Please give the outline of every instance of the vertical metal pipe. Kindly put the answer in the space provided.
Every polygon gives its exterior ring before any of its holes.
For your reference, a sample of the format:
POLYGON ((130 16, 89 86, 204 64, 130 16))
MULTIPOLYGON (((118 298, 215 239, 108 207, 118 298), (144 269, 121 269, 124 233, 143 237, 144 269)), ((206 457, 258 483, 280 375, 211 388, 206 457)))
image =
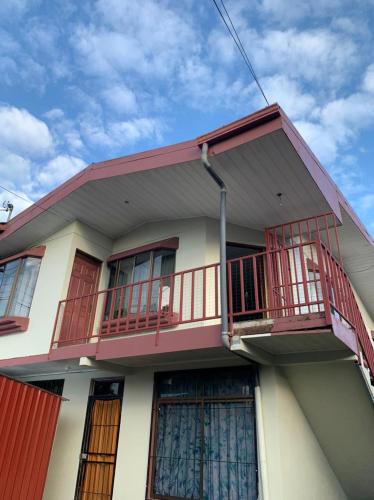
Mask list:
POLYGON ((201 160, 206 170, 218 186, 220 189, 220 289, 221 319, 221 338, 224 346, 230 349, 230 342, 228 324, 227 295, 227 282, 226 259, 226 198, 227 190, 223 181, 213 168, 208 159, 208 143, 202 144, 201 160))

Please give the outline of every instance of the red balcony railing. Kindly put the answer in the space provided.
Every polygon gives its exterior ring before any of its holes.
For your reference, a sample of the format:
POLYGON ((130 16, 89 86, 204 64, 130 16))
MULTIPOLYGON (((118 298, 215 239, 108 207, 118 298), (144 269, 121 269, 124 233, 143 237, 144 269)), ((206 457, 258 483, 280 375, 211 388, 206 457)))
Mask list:
MULTIPOLYGON (((267 250, 256 254, 227 261, 228 289, 228 312, 231 332, 235 329, 237 323, 250 320, 273 319, 276 328, 277 319, 304 317, 323 319, 325 325, 332 325, 332 315, 355 332, 358 346, 367 365, 374 374, 374 350, 349 281, 340 261, 336 229, 329 229, 329 215, 297 222, 267 230, 267 250)), ((118 336, 151 331, 159 333, 161 329, 171 329, 181 325, 190 323, 197 327, 200 323, 220 319, 219 288, 219 263, 183 271, 161 277, 100 291, 96 293, 61 301, 59 304, 51 348, 102 340, 118 336)), ((292 329, 292 322, 288 322, 289 328, 292 329)))

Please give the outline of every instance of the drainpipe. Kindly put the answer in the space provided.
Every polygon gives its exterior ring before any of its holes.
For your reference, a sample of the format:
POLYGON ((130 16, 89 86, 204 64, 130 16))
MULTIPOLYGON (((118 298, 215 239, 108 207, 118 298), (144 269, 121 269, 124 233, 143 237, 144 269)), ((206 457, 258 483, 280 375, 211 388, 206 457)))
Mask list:
POLYGON ((255 404, 257 439, 258 461, 260 492, 259 498, 262 500, 270 500, 268 480, 268 472, 266 454, 265 434, 264 430, 263 411, 261 392, 259 377, 256 377, 255 394, 255 404))
POLYGON ((222 179, 213 168, 208 159, 208 144, 205 142, 202 146, 201 155, 201 160, 206 170, 211 177, 220 189, 220 285, 221 325, 221 335, 222 343, 226 348, 230 349, 230 342, 228 324, 227 297, 227 283, 226 260, 226 199, 227 189, 222 179))

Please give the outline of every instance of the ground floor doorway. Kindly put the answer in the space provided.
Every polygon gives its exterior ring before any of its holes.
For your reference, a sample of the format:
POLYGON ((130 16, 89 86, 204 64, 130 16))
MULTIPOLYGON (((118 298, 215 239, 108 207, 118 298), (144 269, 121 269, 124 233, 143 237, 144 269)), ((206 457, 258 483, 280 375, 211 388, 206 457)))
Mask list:
POLYGON ((91 394, 89 398, 82 445, 76 491, 75 500, 110 500, 112 497, 119 431, 120 427, 123 387, 124 383, 123 379, 99 379, 92 381, 91 394))
POLYGON ((255 373, 251 367, 229 369, 199 370, 160 374, 156 376, 148 489, 148 498, 169 499, 208 500, 257 500, 257 471, 254 390, 255 373))

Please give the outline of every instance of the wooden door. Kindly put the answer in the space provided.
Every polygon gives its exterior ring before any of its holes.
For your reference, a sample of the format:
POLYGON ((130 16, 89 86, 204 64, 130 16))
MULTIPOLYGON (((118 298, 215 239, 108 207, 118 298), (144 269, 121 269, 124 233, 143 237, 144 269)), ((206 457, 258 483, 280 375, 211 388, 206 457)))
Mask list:
POLYGON ((79 252, 77 252, 75 256, 67 297, 64 310, 60 333, 59 342, 61 346, 80 343, 91 335, 95 314, 96 298, 93 294, 97 291, 99 274, 101 263, 92 257, 79 252))

